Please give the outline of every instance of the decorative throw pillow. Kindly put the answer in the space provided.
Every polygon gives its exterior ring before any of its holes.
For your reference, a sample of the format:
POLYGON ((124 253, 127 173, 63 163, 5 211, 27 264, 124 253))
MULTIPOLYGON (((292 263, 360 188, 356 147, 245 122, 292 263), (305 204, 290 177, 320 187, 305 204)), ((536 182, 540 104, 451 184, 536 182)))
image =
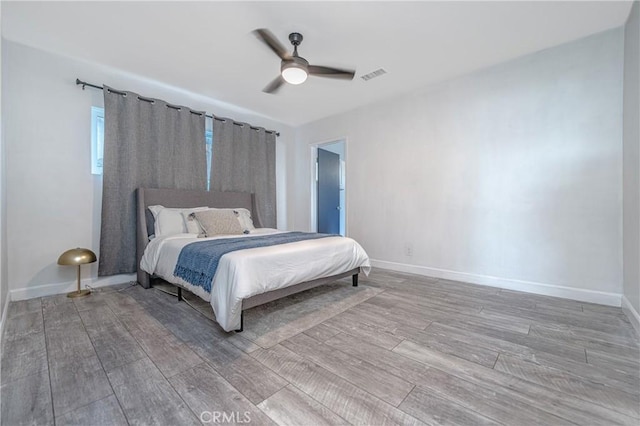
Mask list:
POLYGON ((205 211, 210 209, 207 207, 203 207, 195 209, 182 211, 182 215, 186 226, 186 232, 190 234, 195 234, 200 236, 204 236, 204 231, 200 225, 200 224, 193 213, 196 211, 205 211))
POLYGON ((239 208, 235 209, 232 209, 238 213, 238 218, 242 227, 244 231, 252 231, 256 229, 253 223, 250 211, 244 208, 239 208))
POLYGON ((239 214, 230 209, 210 209, 208 210, 194 212, 193 214, 199 223, 207 237, 218 235, 239 235, 245 233, 238 218, 239 214))

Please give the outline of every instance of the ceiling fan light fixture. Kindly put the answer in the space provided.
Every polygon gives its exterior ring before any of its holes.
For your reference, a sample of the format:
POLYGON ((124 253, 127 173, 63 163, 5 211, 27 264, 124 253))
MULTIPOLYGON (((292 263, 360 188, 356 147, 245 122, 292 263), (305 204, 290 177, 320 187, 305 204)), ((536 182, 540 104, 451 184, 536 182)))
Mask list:
POLYGON ((282 70, 282 76, 284 80, 291 84, 296 85, 301 84, 307 80, 308 74, 304 69, 296 67, 289 67, 282 70))
POLYGON ((301 84, 305 82, 308 76, 308 70, 306 64, 301 61, 296 61, 295 59, 303 59, 301 58, 296 58, 291 61, 283 62, 281 69, 281 74, 284 80, 289 83, 295 85, 301 84))
POLYGON ((293 51, 290 55, 286 49, 268 29, 261 28, 253 31, 253 34, 278 56, 281 60, 281 73, 264 88, 263 92, 271 94, 275 93, 286 83, 294 85, 299 85, 305 82, 309 75, 327 78, 347 80, 352 80, 355 74, 355 70, 341 69, 332 67, 315 65, 310 65, 308 61, 302 57, 298 55, 298 49, 303 39, 302 34, 294 32, 289 35, 289 40, 293 46, 293 51))

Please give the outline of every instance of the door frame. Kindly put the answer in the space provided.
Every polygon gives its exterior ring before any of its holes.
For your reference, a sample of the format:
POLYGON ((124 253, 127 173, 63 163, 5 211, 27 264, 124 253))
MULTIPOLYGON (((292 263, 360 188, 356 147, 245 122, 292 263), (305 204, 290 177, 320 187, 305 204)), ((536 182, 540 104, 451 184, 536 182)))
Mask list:
POLYGON ((348 200, 347 196, 348 186, 348 142, 347 137, 340 137, 318 142, 309 143, 309 158, 310 172, 309 176, 310 180, 310 232, 317 232, 317 149, 327 145, 331 145, 340 142, 344 143, 344 160, 345 164, 344 171, 344 196, 345 200, 344 211, 344 226, 345 236, 348 236, 348 200))

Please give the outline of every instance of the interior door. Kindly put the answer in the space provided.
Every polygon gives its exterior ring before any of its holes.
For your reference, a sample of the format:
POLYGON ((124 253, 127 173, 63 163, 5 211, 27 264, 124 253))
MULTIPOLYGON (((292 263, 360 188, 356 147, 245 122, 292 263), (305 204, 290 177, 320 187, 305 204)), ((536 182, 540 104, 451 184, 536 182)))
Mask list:
POLYGON ((340 234, 340 155, 318 148, 318 155, 317 159, 318 165, 317 200, 317 232, 321 233, 336 234, 340 234))

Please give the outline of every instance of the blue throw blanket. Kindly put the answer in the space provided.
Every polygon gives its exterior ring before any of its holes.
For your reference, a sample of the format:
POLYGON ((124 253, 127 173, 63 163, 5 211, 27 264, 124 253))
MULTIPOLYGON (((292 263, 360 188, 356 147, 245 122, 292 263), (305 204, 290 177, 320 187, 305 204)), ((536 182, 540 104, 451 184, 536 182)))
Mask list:
POLYGON ((186 245, 181 251, 173 274, 193 285, 201 287, 210 294, 211 287, 220 259, 224 254, 240 250, 277 245, 306 240, 317 239, 336 235, 296 232, 287 232, 278 234, 255 237, 229 238, 196 242, 186 245))

